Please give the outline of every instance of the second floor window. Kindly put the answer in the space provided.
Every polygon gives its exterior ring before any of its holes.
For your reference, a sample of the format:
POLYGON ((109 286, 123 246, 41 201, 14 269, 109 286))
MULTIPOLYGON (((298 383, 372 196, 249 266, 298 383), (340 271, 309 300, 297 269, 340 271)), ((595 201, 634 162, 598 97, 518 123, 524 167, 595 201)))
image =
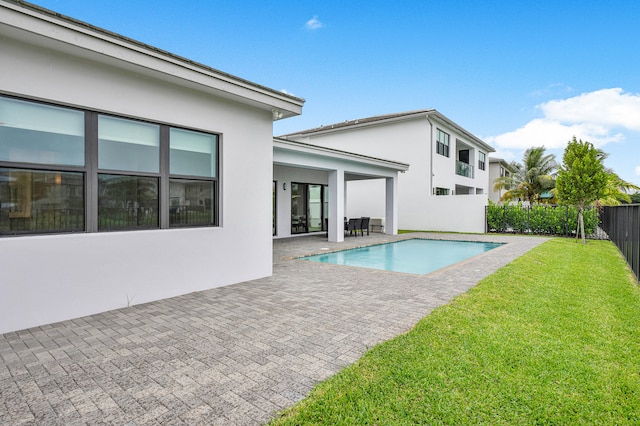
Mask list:
POLYGON ((437 153, 444 156, 449 157, 449 140, 450 136, 446 133, 437 128, 436 139, 437 153))
POLYGON ((486 164, 486 154, 481 152, 479 152, 478 167, 481 170, 485 170, 486 164))

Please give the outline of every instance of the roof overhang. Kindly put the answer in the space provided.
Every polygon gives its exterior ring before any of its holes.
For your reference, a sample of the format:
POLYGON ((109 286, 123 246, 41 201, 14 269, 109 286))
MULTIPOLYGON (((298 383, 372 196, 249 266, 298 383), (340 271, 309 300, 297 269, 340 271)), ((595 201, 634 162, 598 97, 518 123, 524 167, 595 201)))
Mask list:
POLYGON ((506 169, 511 172, 516 172, 513 168, 510 163, 509 163, 505 160, 501 158, 491 157, 489 157, 489 163, 498 163, 506 169))
POLYGON ((166 81, 271 112, 274 120, 295 116, 301 114, 304 100, 248 81, 120 35, 28 3, 2 0, 0 4, 0 38, 5 37, 14 38, 44 48, 62 52, 120 68, 128 69, 166 81))
POLYGON ((322 170, 327 172, 339 170, 343 171, 345 181, 371 179, 390 178, 408 170, 408 164, 358 154, 340 150, 323 147, 305 143, 274 138, 273 143, 273 164, 302 169, 322 170))

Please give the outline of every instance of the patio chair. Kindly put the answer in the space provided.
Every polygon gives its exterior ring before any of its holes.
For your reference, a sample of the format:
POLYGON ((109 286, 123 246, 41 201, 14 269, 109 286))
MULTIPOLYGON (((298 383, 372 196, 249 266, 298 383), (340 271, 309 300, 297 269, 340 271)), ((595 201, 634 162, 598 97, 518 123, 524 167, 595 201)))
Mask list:
POLYGON ((362 226, 362 219, 360 218, 350 218, 347 224, 347 231, 349 231, 349 237, 353 234, 358 235, 358 232, 362 232, 361 228, 362 226))
POLYGON ((362 217, 361 220, 362 220, 361 227, 361 232, 364 237, 364 231, 366 230, 368 237, 369 235, 369 227, 370 217, 362 217))

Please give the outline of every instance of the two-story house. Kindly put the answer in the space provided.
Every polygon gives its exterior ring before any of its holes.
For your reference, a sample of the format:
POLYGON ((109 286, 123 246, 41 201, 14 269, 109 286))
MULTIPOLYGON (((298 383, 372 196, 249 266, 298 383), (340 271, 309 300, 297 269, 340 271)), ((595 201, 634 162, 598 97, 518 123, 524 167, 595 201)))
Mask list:
MULTIPOLYGON (((347 121, 284 135, 280 138, 355 152, 364 155, 410 164, 410 169, 400 175, 398 185, 398 226, 402 229, 471 232, 484 232, 484 209, 487 203, 489 190, 488 154, 495 151, 492 147, 433 108, 347 121)), ((379 197, 371 195, 385 192, 382 181, 354 181, 347 184, 348 193, 347 216, 385 217, 385 208, 379 197)))

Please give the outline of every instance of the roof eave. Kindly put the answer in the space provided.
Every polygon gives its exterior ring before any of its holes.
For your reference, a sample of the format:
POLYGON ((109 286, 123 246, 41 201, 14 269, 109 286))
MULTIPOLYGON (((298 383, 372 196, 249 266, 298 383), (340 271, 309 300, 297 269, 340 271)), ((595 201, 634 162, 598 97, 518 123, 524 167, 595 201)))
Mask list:
POLYGON ((332 133, 357 129, 367 127, 387 124, 397 122, 422 118, 427 118, 432 116, 454 128, 474 143, 488 152, 495 152, 495 149, 442 114, 435 109, 426 109, 422 110, 410 111, 406 113, 402 113, 388 117, 384 116, 379 120, 367 121, 369 118, 349 121, 348 124, 338 123, 279 136, 281 138, 292 138, 322 135, 332 133))
POLYGON ((381 125, 414 119, 423 117, 435 111, 435 109, 430 109, 426 110, 420 110, 407 112, 406 114, 398 114, 390 117, 382 116, 379 120, 371 121, 364 121, 374 117, 370 117, 348 121, 348 124, 340 123, 334 123, 329 125, 278 136, 280 138, 305 137, 303 136, 319 135, 368 127, 381 125))
POLYGON ((43 43, 55 42, 60 44, 74 47, 106 60, 124 62, 147 70, 151 73, 159 73, 170 79, 197 86, 238 102, 250 104, 263 109, 272 111, 274 120, 300 115, 305 100, 249 81, 126 37, 32 4, 23 2, 1 0, 0 5, 0 23, 15 30, 30 33, 33 40, 39 39, 43 43))
POLYGON ((454 128, 459 132, 464 135, 472 141, 488 152, 495 152, 495 149, 485 142, 462 127, 445 116, 439 112, 434 110, 434 112, 430 114, 434 116, 438 119, 444 122, 448 125, 454 128))

